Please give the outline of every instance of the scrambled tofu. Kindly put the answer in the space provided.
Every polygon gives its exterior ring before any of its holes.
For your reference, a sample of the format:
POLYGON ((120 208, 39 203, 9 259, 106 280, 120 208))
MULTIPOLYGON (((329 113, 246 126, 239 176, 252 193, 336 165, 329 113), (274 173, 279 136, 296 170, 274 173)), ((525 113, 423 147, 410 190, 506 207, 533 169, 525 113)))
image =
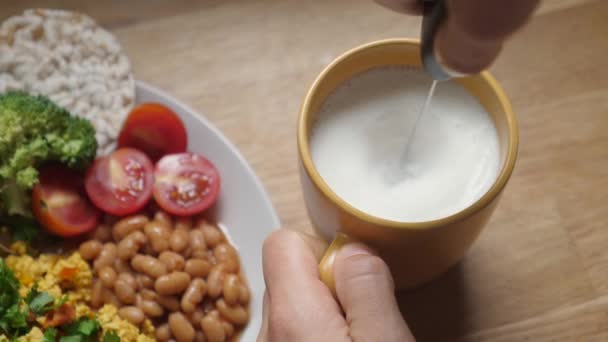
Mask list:
MULTIPOLYGON (((59 298, 64 294, 68 295, 69 301, 73 303, 90 300, 91 293, 92 275, 91 269, 85 260, 84 261, 77 251, 67 258, 62 258, 56 255, 42 254, 36 259, 28 255, 8 256, 5 260, 8 267, 12 270, 22 286, 20 289, 20 295, 24 297, 35 283, 40 291, 47 292, 55 298, 59 298)), ((13 250, 18 249, 13 246, 13 250)))
MULTIPOLYGON (((57 255, 41 254, 37 259, 25 254, 25 248, 21 248, 19 242, 12 245, 11 249, 20 255, 12 255, 5 258, 5 263, 13 272, 22 285, 18 292, 23 298, 36 283, 39 291, 47 292, 57 300, 67 294, 67 303, 71 304, 74 308, 76 319, 83 317, 95 318, 99 321, 103 334, 112 331, 116 333, 123 342, 154 342, 154 327, 149 320, 143 322, 141 329, 118 316, 118 309, 112 305, 105 304, 97 313, 90 306, 92 281, 93 277, 91 269, 86 261, 76 252, 66 258, 57 255)), ((19 338, 19 342, 38 342, 43 340, 43 332, 35 326, 29 333, 19 338)), ((0 335, 0 342, 9 341, 5 336, 0 335)), ((39 324, 44 324, 44 317, 38 317, 39 324)))
POLYGON ((43 332, 37 327, 35 327, 31 329, 29 333, 25 335, 20 337, 18 341, 21 342, 39 342, 43 340, 43 332))

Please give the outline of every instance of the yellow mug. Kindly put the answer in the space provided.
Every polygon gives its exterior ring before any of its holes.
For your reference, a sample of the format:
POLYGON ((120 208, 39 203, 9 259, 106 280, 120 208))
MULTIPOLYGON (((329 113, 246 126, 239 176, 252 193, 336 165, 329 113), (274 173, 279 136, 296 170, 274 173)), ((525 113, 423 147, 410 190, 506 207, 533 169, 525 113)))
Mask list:
POLYGON ((314 227, 320 235, 329 241, 333 241, 319 265, 321 278, 334 292, 333 273, 333 259, 338 249, 350 239, 364 242, 376 250, 390 268, 397 290, 415 287, 429 281, 460 261, 479 234, 494 210, 499 198, 513 171, 517 155, 518 143, 518 132, 516 120, 509 101, 497 81, 487 72, 455 80, 476 97, 493 119, 498 132, 501 168, 497 178, 489 190, 478 200, 463 210, 450 216, 432 221, 412 223, 387 220, 364 213, 337 196, 324 181, 315 167, 311 156, 309 140, 315 116, 328 95, 341 84, 362 72, 375 67, 403 65, 421 67, 419 54, 420 44, 416 40, 402 39, 388 39, 367 44, 346 52, 330 64, 316 79, 307 94, 299 115, 297 133, 301 184, 308 213, 314 227))

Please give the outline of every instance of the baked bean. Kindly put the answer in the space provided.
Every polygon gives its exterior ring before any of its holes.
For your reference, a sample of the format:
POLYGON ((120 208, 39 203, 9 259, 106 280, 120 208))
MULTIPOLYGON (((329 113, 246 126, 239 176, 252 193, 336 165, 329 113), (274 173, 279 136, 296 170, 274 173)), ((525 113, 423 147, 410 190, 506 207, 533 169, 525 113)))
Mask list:
POLYGON ((206 256, 207 252, 207 247, 204 236, 201 230, 191 230, 189 234, 190 236, 190 241, 191 257, 196 258, 202 258, 206 256))
POLYGON ((167 213, 161 210, 160 210, 156 212, 154 216, 154 221, 165 224, 167 227, 171 228, 173 225, 171 216, 167 213))
POLYGON ((157 340, 158 341, 163 342, 167 342, 172 337, 168 323, 165 323, 160 325, 155 328, 155 336, 157 340))
POLYGON ((155 291, 151 290, 152 289, 143 288, 139 293, 142 299, 147 300, 152 300, 156 301, 158 297, 158 296, 155 291))
POLYGON ((200 326, 200 322, 201 320, 205 315, 205 314, 200 308, 190 313, 186 313, 186 315, 189 321, 195 326, 200 326))
POLYGON ((162 316, 164 313, 164 309, 155 301, 150 300, 142 299, 138 306, 144 313, 147 317, 153 318, 162 316))
POLYGON ((137 230, 141 230, 144 226, 150 220, 144 215, 135 215, 133 216, 125 217, 114 224, 112 231, 112 236, 115 241, 119 241, 131 233, 137 230))
POLYGON ((206 241, 207 245, 212 248, 214 247, 222 241, 223 241, 223 233, 216 227, 212 225, 205 221, 201 221, 198 226, 203 233, 206 241))
POLYGON ((143 272, 144 266, 147 265, 149 257, 151 256, 139 254, 136 254, 131 260, 131 265, 133 269, 139 272, 143 272))
POLYGON ((144 231, 154 252, 159 253, 169 248, 169 242, 171 235, 171 230, 165 224, 155 221, 151 221, 144 226, 144 231))
POLYGON ((222 320, 221 323, 224 330, 227 338, 231 337, 234 333, 235 329, 233 325, 230 323, 224 320, 222 320))
POLYGON ((239 305, 234 306, 230 306, 225 302, 223 298, 221 298, 216 301, 216 307, 222 316, 226 318, 230 322, 237 325, 243 325, 248 321, 249 317, 248 311, 243 307, 239 305))
POLYGON ((237 275, 233 274, 229 274, 224 278, 223 285, 223 296, 226 302, 230 305, 236 304, 239 299, 240 293, 239 279, 237 275))
POLYGON ((106 304, 110 304, 118 308, 122 306, 121 302, 117 297, 111 290, 107 288, 103 288, 102 293, 102 302, 106 304))
POLYGON ((248 304, 250 299, 250 293, 248 288, 245 284, 241 283, 239 287, 239 302, 244 305, 248 304))
POLYGON ((230 273, 237 273, 239 268, 239 261, 238 254, 235 248, 227 243, 220 243, 213 249, 213 253, 215 257, 218 264, 225 264, 225 270, 230 273))
POLYGON ((170 247, 172 251, 178 252, 182 252, 188 247, 189 243, 189 235, 188 230, 180 228, 176 228, 171 235, 169 242, 170 247))
POLYGON ((136 254, 131 260, 131 266, 137 271, 145 274, 153 278, 157 278, 167 273, 166 266, 157 259, 153 257, 146 255, 136 254))
POLYGON ((103 304, 103 289, 104 289, 103 285, 100 280, 95 280, 93 283, 91 295, 91 306, 94 308, 100 308, 103 304))
POLYGON ((117 297, 121 302, 127 304, 131 304, 135 303, 136 298, 134 289, 126 282, 122 280, 117 280, 114 286, 114 290, 117 297))
POLYGON ((214 266, 210 271, 207 280, 207 292, 210 297, 215 298, 221 295, 223 288, 224 266, 220 264, 214 266))
POLYGON ((112 265, 117 254, 116 245, 113 243, 106 243, 93 263, 93 268, 97 271, 106 266, 112 265))
POLYGON ((183 271, 185 264, 185 260, 181 255, 171 251, 164 251, 159 255, 158 259, 165 264, 168 272, 179 271, 183 271))
POLYGON ((122 272, 118 274, 118 279, 128 284, 132 289, 136 291, 139 287, 137 282, 135 278, 131 273, 126 272, 122 272))
POLYGON ((154 279, 144 274, 138 274, 135 276, 136 282, 140 288, 153 289, 154 287, 154 279))
POLYGON ((158 295, 156 299, 157 302, 162 306, 168 310, 172 312, 179 311, 180 309, 180 303, 179 299, 174 296, 164 296, 158 295))
POLYGON ((133 270, 132 269, 128 262, 119 258, 118 258, 114 260, 114 269, 119 273, 132 273, 133 270))
POLYGON ((196 307, 204 298, 206 291, 206 282, 202 279, 198 278, 193 280, 192 280, 190 284, 184 293, 181 300, 181 305, 182 311, 186 313, 190 313, 194 311, 196 307))
POLYGON ((155 282, 155 289, 158 294, 163 295, 173 295, 181 293, 188 288, 191 278, 189 274, 185 272, 172 272, 172 273, 159 277, 155 282))
POLYGON ((142 246, 146 244, 147 240, 146 236, 140 231, 134 231, 128 235, 118 243, 117 248, 117 254, 120 259, 124 260, 128 260, 132 258, 139 250, 142 246))
POLYGON ((190 217, 177 217, 175 221, 175 229, 178 230, 182 229, 188 231, 192 228, 192 218, 190 217))
POLYGON ((83 259, 88 261, 96 258, 102 250, 103 246, 101 242, 96 240, 90 240, 83 243, 79 246, 79 253, 83 259))
POLYGON ((207 338, 206 338, 204 333, 202 331, 198 330, 197 330, 195 334, 195 338, 194 341, 197 342, 207 342, 207 338))
POLYGON ((143 322, 145 318, 144 314, 142 310, 134 306, 127 306, 120 308, 118 311, 119 316, 124 319, 137 326, 143 322))
POLYGON ((195 335, 195 331, 192 325, 186 318, 183 314, 179 312, 169 314, 169 325, 172 335, 176 338, 178 342, 193 342, 195 335))
POLYGON ((219 317, 218 312, 214 310, 208 313, 201 321, 201 326, 202 330, 205 334, 209 342, 223 342, 226 340, 226 336, 224 328, 219 317))
POLYGON ((143 300, 141 295, 138 293, 136 293, 135 296, 135 301, 133 305, 141 309, 141 304, 143 300))
POLYGON ((208 275, 210 271, 212 266, 210 262, 206 260, 202 259, 189 259, 185 264, 184 270, 188 273, 193 277, 200 277, 202 278, 208 275))
POLYGON ((110 266, 105 266, 98 271, 98 276, 101 282, 105 287, 112 288, 117 278, 117 275, 115 270, 110 266))
POLYGON ((110 241, 112 238, 112 230, 111 225, 107 224, 100 224, 95 230, 92 235, 91 238, 95 240, 99 241, 103 243, 110 241))

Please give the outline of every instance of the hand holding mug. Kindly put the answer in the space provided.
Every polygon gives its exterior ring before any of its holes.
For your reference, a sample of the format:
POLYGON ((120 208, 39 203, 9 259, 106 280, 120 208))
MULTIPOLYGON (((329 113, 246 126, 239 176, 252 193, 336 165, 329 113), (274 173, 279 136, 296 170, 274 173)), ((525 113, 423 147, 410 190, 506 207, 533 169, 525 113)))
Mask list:
POLYGON ((336 299, 321 280, 317 266, 325 247, 322 242, 312 237, 288 230, 279 230, 267 238, 263 249, 264 273, 267 288, 264 299, 264 319, 258 342, 271 341, 296 341, 300 342, 335 341, 364 341, 409 342, 414 340, 399 311, 394 294, 394 284, 387 266, 372 250, 360 243, 347 244, 337 252, 334 269, 336 288, 336 299))

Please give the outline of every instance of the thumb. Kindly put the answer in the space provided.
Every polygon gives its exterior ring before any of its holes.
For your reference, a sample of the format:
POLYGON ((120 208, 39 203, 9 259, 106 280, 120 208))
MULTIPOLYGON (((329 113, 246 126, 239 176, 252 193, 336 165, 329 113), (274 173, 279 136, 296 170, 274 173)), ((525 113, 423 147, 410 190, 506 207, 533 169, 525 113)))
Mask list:
POLYGON ((337 296, 345 313, 350 329, 351 336, 355 342, 362 341, 415 341, 401 315, 397 304, 394 292, 394 283, 388 268, 384 261, 363 244, 357 243, 346 244, 338 253, 334 265, 334 274, 337 296))

